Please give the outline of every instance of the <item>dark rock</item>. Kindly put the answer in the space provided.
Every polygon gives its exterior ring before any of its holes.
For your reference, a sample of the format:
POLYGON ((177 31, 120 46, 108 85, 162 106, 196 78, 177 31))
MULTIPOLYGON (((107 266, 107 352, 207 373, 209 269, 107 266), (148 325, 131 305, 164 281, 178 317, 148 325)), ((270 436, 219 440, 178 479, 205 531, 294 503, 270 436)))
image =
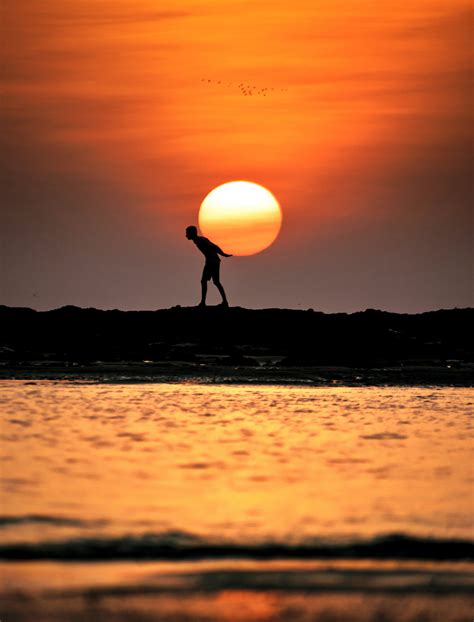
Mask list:
POLYGON ((414 315, 389 313, 372 309, 351 314, 326 314, 316 311, 276 309, 251 310, 236 307, 224 310, 214 307, 203 309, 179 307, 154 311, 132 311, 85 309, 69 306, 51 311, 39 312, 29 309, 0 306, 0 360, 6 363, 48 360, 76 362, 111 361, 194 361, 203 354, 219 357, 219 365, 257 365, 256 356, 283 358, 282 365, 291 367, 324 366, 372 367, 410 365, 449 365, 449 360, 457 367, 474 362, 472 334, 474 309, 441 310, 414 315))

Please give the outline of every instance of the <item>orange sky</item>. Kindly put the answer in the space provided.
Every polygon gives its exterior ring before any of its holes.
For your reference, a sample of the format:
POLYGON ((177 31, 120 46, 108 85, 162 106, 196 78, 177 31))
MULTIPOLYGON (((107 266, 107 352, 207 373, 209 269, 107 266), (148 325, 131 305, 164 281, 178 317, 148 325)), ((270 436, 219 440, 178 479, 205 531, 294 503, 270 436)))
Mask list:
POLYGON ((310 306, 324 310, 353 310, 369 306, 409 311, 468 304, 468 224, 470 132, 469 81, 471 16, 465 0, 364 1, 183 1, 162 7, 155 1, 25 0, 2 7, 2 25, 6 62, 2 77, 2 120, 5 149, 4 227, 7 267, 5 303, 46 308, 68 304, 131 308, 194 304, 201 260, 183 237, 183 227, 196 221, 200 202, 214 186, 235 179, 247 179, 267 186, 283 205, 284 225, 278 241, 264 254, 225 264, 232 303, 248 306, 310 306), (238 83, 271 89, 265 96, 242 96, 238 83), (279 281, 269 285, 266 274, 280 265, 279 281))

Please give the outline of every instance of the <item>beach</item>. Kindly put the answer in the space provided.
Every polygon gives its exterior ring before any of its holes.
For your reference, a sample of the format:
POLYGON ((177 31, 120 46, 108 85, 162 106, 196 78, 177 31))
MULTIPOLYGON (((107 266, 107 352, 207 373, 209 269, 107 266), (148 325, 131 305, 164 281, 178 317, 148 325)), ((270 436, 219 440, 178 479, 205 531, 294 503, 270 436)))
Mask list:
POLYGON ((474 622, 474 481, 473 460, 474 309, 472 295, 472 11, 466 0, 245 2, 126 0, 3 2, 2 159, 0 330, 0 622, 474 622))

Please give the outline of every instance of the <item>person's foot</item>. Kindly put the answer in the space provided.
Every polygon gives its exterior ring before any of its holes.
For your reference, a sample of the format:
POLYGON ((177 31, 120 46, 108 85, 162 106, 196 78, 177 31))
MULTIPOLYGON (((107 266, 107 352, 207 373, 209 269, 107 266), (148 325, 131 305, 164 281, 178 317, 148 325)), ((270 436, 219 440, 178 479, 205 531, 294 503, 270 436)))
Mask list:
POLYGON ((206 307, 206 303, 205 302, 201 302, 196 306, 199 308, 204 308, 206 307))
POLYGON ((229 306, 228 302, 226 301, 222 301, 219 306, 220 307, 228 308, 229 306))

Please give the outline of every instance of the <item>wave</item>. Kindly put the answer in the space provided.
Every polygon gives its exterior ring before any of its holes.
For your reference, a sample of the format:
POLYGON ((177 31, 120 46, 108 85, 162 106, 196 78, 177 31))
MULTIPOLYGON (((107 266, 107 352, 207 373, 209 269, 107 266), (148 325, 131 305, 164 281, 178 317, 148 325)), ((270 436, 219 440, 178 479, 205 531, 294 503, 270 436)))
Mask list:
POLYGON ((39 514, 30 514, 28 515, 0 515, 0 529, 25 524, 46 524, 63 527, 76 527, 80 528, 87 527, 99 527, 105 525, 108 521, 100 520, 85 520, 74 518, 56 516, 39 514))
POLYGON ((33 543, 0 544, 0 559, 5 561, 24 560, 95 561, 134 560, 161 560, 240 559, 270 560, 275 559, 382 559, 449 561, 474 561, 474 541, 465 540, 426 538, 402 534, 381 535, 370 539, 343 540, 339 541, 310 538, 296 544, 275 541, 247 542, 217 541, 180 531, 169 531, 160 533, 149 533, 141 535, 128 535, 112 538, 81 538, 59 541, 48 541, 33 543))

